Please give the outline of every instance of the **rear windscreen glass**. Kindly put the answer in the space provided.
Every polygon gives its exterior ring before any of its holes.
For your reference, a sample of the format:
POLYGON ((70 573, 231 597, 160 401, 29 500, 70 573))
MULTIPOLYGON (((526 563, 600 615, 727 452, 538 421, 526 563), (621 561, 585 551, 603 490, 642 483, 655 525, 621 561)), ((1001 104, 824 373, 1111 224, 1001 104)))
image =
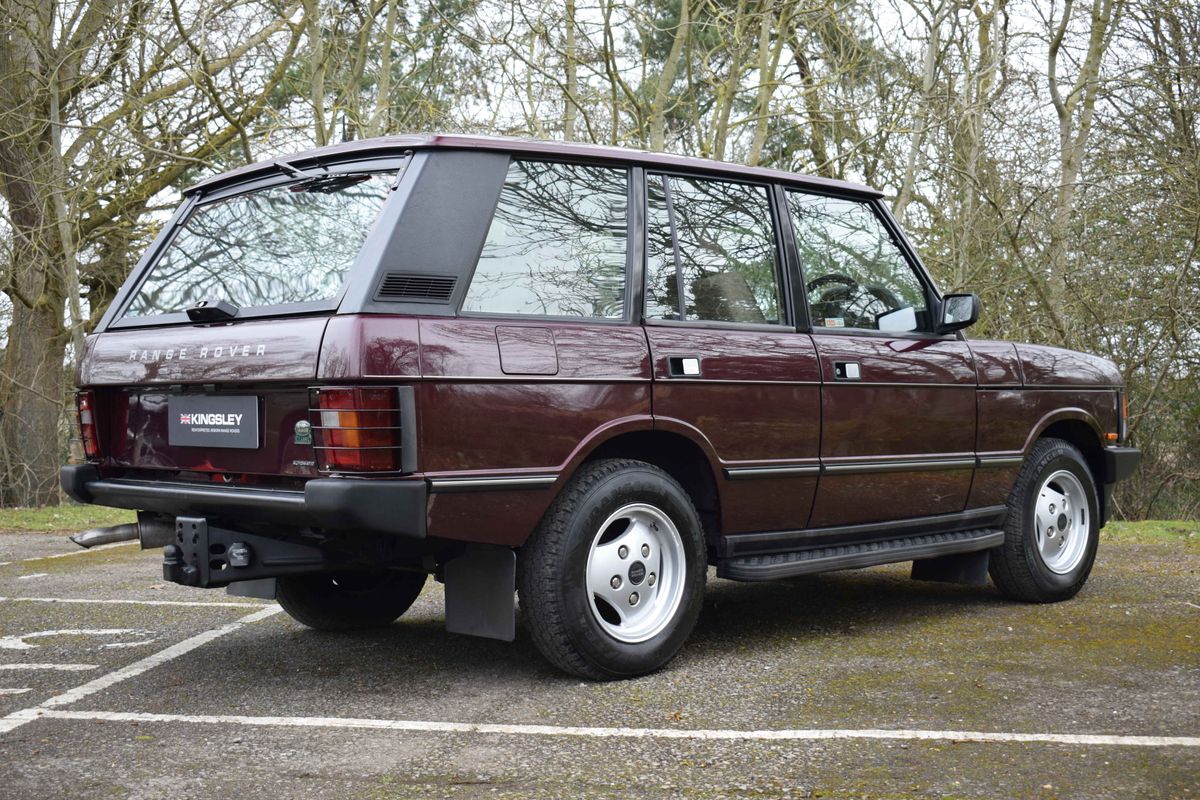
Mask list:
POLYGON ((145 317, 181 312, 203 300, 222 299, 239 308, 271 306, 331 300, 339 294, 346 274, 378 215, 395 177, 395 172, 330 177, 276 186, 197 206, 181 225, 135 294, 126 316, 145 317))

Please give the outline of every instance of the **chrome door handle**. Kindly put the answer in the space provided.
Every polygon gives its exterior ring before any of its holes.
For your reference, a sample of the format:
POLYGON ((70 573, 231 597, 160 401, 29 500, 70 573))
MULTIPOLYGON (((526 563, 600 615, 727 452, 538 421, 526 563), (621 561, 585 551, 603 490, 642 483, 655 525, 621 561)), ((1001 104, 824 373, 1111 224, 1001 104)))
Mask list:
POLYGON ((676 356, 672 356, 668 358, 668 373, 670 377, 697 377, 701 375, 700 361, 700 357, 676 356))
POLYGON ((861 379, 861 368, 859 362, 847 361, 834 361, 833 366, 835 380, 857 381, 861 379))

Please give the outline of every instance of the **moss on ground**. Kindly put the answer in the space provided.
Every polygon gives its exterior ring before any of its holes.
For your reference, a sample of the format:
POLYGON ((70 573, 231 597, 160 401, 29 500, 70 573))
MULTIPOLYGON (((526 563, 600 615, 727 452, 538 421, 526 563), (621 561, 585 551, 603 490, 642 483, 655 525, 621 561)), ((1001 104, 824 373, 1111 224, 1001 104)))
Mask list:
POLYGON ((43 532, 76 533, 87 529, 136 522, 136 515, 134 511, 91 505, 72 504, 35 508, 0 508, 0 532, 43 532))
POLYGON ((1157 543, 1170 542, 1180 542, 1193 547, 1200 547, 1200 521, 1188 520, 1171 521, 1157 520, 1147 520, 1134 522, 1110 522, 1102 531, 1102 539, 1121 542, 1157 543))

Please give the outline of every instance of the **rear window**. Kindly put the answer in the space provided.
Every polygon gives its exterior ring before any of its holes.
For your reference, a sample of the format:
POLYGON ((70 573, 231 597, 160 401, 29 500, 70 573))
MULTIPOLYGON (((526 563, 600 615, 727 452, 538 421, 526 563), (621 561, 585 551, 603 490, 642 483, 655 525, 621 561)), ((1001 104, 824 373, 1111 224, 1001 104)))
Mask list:
POLYGON ((340 291, 346 274, 372 228, 395 177, 395 172, 322 177, 268 188, 197 206, 182 223, 138 290, 125 316, 146 317, 182 312, 202 300, 223 299, 240 308, 272 306, 333 300, 340 291))

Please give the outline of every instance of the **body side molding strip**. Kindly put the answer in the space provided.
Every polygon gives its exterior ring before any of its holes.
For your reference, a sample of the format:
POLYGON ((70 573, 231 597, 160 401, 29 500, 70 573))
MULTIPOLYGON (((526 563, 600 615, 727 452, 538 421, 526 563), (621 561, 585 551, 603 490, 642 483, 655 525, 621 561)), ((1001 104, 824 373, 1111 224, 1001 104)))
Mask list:
POLYGON ((741 480, 759 478, 770 478, 818 475, 821 471, 821 466, 818 462, 814 464, 777 466, 743 467, 732 467, 724 469, 725 477, 730 480, 741 480))
POLYGON ((1020 466, 1024 461, 1024 455, 1019 453, 983 453, 977 454, 977 468, 999 468, 1015 466, 1020 466))
POLYGON ((429 480, 431 491, 437 493, 534 489, 545 489, 553 485, 559 478, 555 475, 481 477, 471 478, 438 478, 429 480))
POLYGON ((874 458, 858 458, 841 460, 833 462, 823 461, 806 464, 774 465, 743 467, 725 467, 723 472, 726 479, 733 480, 810 476, 815 475, 840 475, 932 471, 1000 467, 1018 465, 1024 460, 1022 455, 996 454, 978 455, 973 454, 966 456, 888 459, 874 458))
POLYGON ((972 469, 976 466, 976 459, 973 455, 969 457, 932 458, 894 460, 866 459, 832 463, 822 462, 822 474, 835 475, 921 471, 972 469))

